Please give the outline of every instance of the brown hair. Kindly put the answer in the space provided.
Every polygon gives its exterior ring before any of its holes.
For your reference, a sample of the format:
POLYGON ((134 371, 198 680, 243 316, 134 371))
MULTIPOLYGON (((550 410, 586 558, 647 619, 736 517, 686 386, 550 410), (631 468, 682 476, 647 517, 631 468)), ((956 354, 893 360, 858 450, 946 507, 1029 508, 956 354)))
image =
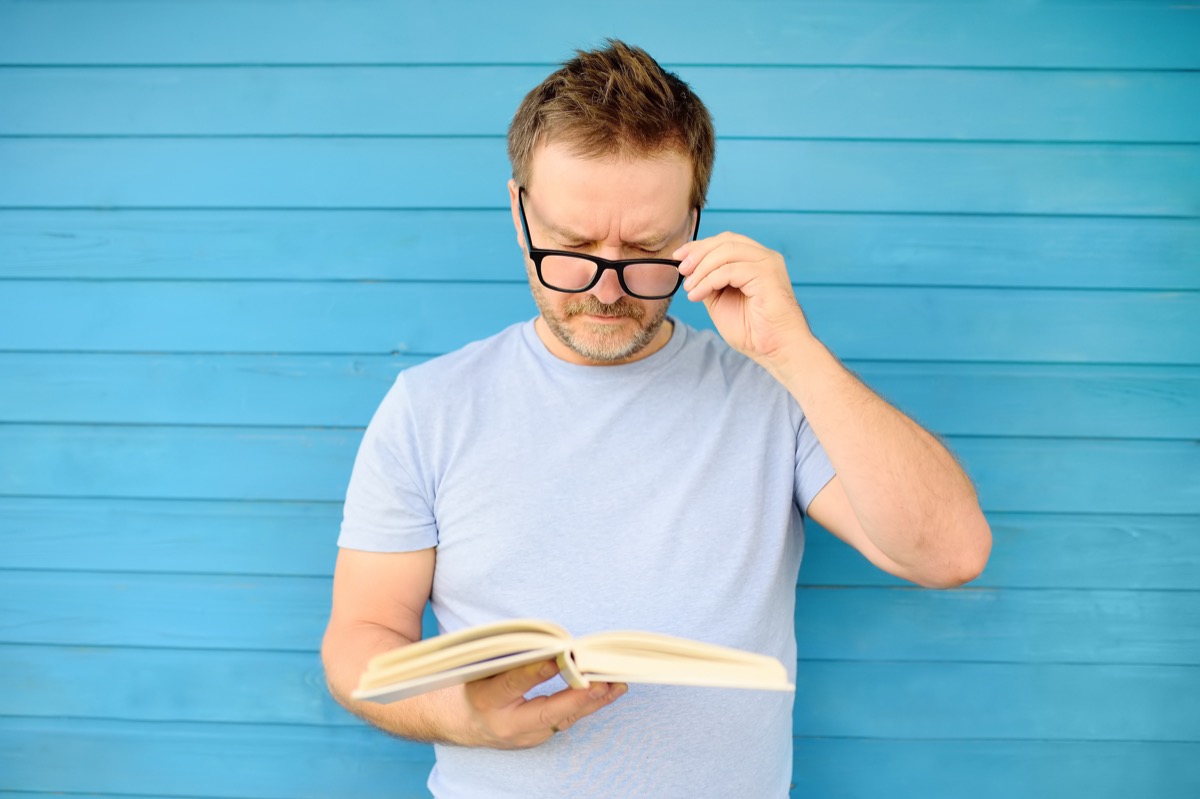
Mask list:
POLYGON ((661 67, 646 51, 610 38, 605 49, 580 51, 525 96, 508 129, 508 153, 516 182, 525 187, 530 180, 533 149, 550 141, 564 142, 582 157, 600 157, 617 154, 654 155, 674 149, 691 158, 693 173, 692 206, 703 207, 715 157, 715 136, 709 111, 684 81, 661 67))

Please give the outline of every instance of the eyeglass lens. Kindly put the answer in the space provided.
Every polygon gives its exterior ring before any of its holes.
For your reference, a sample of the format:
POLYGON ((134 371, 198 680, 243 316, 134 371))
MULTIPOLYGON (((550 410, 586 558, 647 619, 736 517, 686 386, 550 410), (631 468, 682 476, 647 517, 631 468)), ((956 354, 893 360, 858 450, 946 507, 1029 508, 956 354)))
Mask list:
MULTIPOLYGON (((600 267, 590 260, 560 255, 546 255, 542 261, 541 276, 544 283, 550 288, 566 291, 578 291, 592 283, 600 267)), ((631 263, 624 266, 623 275, 626 287, 632 294, 650 297, 666 297, 673 293, 679 281, 679 273, 676 267, 669 264, 645 263, 631 263)))

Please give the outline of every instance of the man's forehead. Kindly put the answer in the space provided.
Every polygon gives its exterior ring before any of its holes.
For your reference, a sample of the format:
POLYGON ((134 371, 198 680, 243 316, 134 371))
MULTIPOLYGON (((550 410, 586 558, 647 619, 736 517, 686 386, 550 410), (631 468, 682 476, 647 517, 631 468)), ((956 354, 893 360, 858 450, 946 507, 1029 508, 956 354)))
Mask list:
POLYGON ((691 168, 683 154, 645 156, 610 156, 587 158, 549 148, 535 156, 526 192, 541 225, 565 238, 599 240, 617 233, 628 242, 641 243, 674 235, 690 210, 691 168))

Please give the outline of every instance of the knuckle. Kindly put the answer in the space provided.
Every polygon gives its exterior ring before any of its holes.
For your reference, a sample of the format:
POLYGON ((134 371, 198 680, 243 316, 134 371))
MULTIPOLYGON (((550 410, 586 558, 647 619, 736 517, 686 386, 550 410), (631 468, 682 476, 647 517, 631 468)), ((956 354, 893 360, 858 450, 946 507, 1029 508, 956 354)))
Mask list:
POLYGON ((561 728, 561 724, 559 724, 554 715, 548 709, 544 708, 538 712, 538 721, 539 725, 547 729, 557 725, 561 728))

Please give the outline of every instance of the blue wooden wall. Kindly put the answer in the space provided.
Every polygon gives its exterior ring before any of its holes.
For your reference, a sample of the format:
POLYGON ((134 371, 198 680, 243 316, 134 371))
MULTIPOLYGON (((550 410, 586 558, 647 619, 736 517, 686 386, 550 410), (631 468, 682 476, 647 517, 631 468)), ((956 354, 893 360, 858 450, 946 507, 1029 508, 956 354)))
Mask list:
POLYGON ((813 532, 799 590, 796 797, 1197 797, 1200 784, 1200 9, 1170 2, 1069 3, 847 2, 646 4, 473 3, 0 0, 0 793, 6 796, 421 797, 430 752, 364 729, 327 698, 316 652, 325 621, 342 495, 361 430, 398 370, 533 314, 506 210, 504 129, 520 97, 572 49, 615 35, 644 46, 692 84, 713 110, 721 139, 705 232, 734 228, 782 249, 815 329, 866 381, 948 440, 977 482, 996 537, 991 565, 968 589, 919 591, 879 573, 821 531, 813 532))

